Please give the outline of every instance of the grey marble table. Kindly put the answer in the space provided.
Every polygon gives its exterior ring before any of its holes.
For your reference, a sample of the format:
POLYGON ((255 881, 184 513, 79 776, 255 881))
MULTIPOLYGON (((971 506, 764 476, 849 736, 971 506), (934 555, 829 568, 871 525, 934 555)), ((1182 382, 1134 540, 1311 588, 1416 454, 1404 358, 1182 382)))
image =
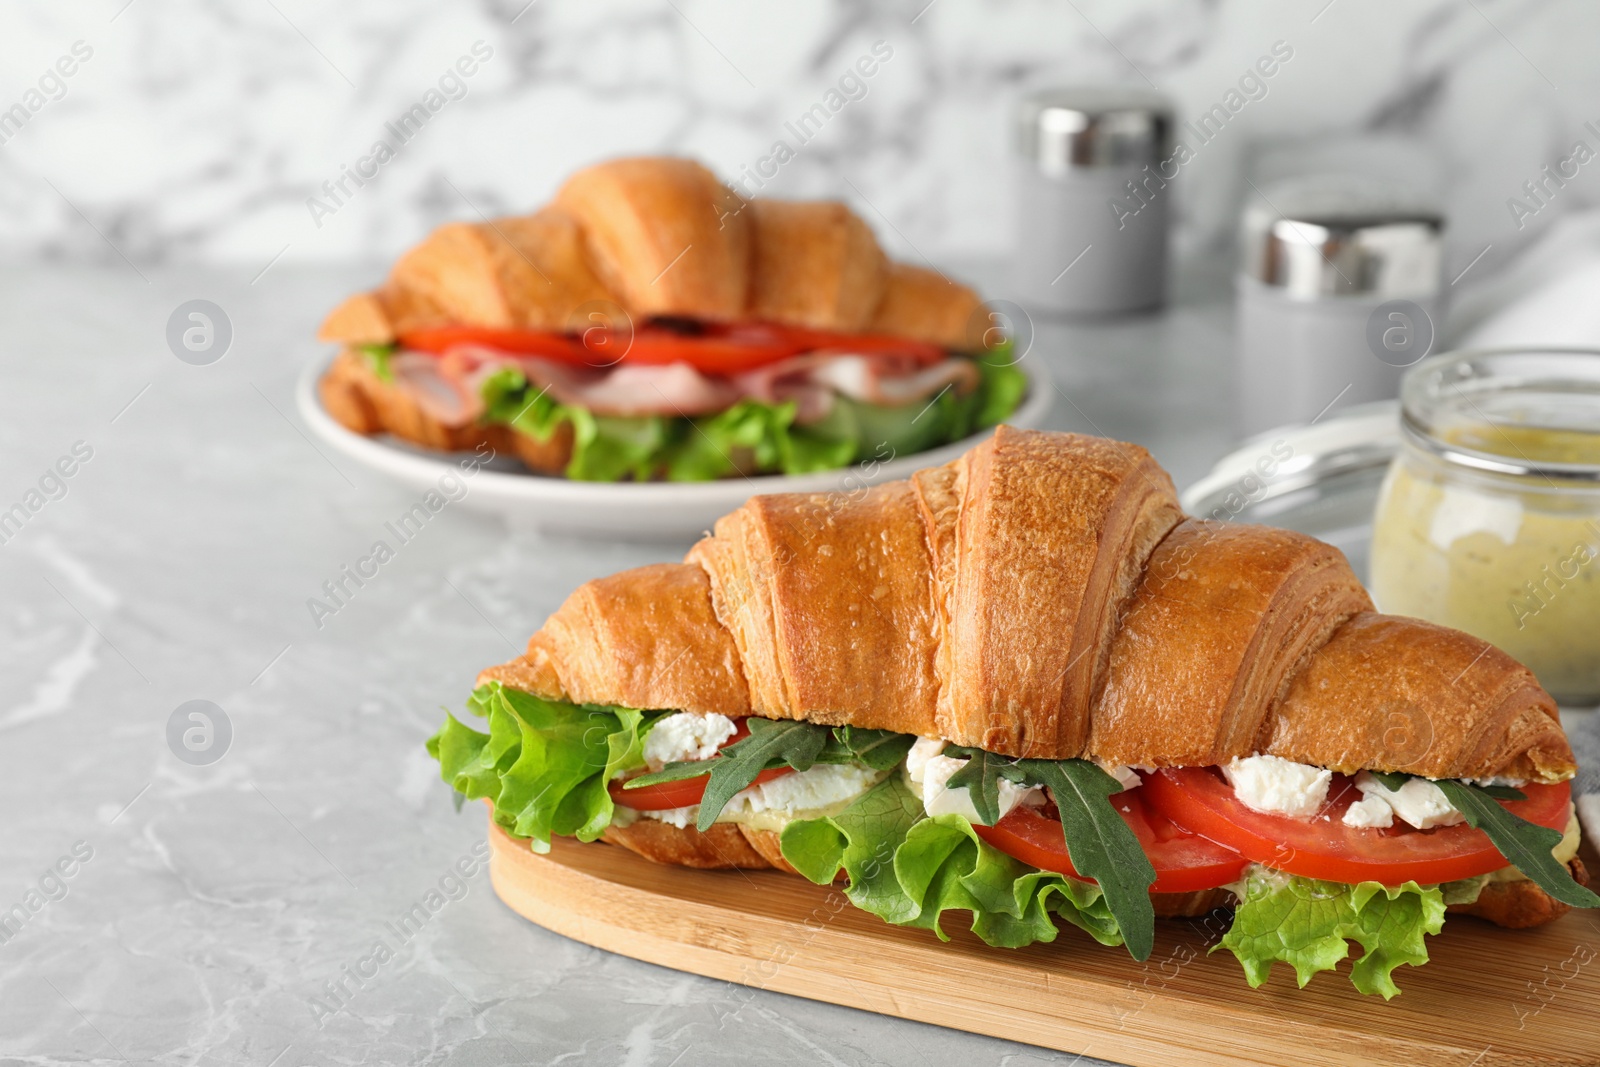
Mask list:
MULTIPOLYGON (((0 913, 22 916, 0 930, 0 1063, 391 1063, 1068 1064, 1074 1057, 766 992, 734 998, 728 986, 606 954, 527 924, 498 903, 473 855, 484 835, 479 811, 456 813, 422 746, 448 706, 459 708, 479 667, 509 658, 572 587, 593 576, 682 554, 685 545, 553 540, 462 509, 447 508, 319 629, 306 602, 376 540, 413 495, 315 444, 292 411, 292 387, 322 310, 376 271, 274 267, 253 282, 250 274, 113 267, 9 269, 0 288, 0 507, 39 505, 0 544, 0 913), (227 355, 208 366, 180 362, 165 340, 170 313, 191 298, 223 308, 234 332, 227 355), (402 942, 391 924, 433 892, 436 911, 402 942), (196 699, 223 709, 210 736, 177 709, 196 699)), ((1181 281, 1178 308, 1159 319, 1040 331, 1030 358, 1048 366, 1061 389, 1054 424, 1140 441, 1152 448, 1183 485, 1227 447, 1229 313, 1224 279, 1199 273, 1181 281)))

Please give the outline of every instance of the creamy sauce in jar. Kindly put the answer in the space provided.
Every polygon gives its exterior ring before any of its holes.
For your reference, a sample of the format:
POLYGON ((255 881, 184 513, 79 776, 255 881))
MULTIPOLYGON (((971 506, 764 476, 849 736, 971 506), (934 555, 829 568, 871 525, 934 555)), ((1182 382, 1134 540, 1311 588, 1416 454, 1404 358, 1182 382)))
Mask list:
MULTIPOLYGON (((1533 474, 1506 474, 1465 468, 1408 441, 1388 472, 1375 516, 1372 555, 1372 592, 1381 611, 1422 618, 1463 630, 1496 645, 1532 669, 1543 686, 1565 704, 1592 704, 1600 700, 1600 485, 1533 474)), ((1529 466, 1579 464, 1600 467, 1600 433, 1496 422, 1456 422, 1432 433, 1444 446, 1504 457, 1529 466)))

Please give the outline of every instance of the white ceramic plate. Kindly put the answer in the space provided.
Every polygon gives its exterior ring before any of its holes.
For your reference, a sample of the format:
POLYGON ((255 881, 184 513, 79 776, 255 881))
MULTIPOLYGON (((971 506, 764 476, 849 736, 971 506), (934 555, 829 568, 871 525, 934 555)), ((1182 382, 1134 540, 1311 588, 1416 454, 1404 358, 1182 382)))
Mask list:
MULTIPOLYGON (((495 513, 545 529, 568 532, 586 532, 633 540, 684 539, 706 532, 716 520, 755 494, 850 489, 908 476, 913 471, 953 459, 990 435, 986 431, 963 440, 919 453, 876 463, 869 461, 835 471, 793 476, 773 475, 697 483, 591 483, 532 473, 510 459, 497 459, 470 478, 460 503, 471 509, 495 513)), ((298 381, 296 400, 300 415, 318 437, 346 456, 420 493, 438 488, 439 479, 471 453, 449 454, 425 450, 387 436, 368 437, 351 432, 333 419, 322 406, 316 386, 332 357, 310 361, 298 381)), ((1040 426, 1051 408, 1054 391, 1038 362, 1022 367, 1029 380, 1028 393, 1009 423, 1026 429, 1040 426)))

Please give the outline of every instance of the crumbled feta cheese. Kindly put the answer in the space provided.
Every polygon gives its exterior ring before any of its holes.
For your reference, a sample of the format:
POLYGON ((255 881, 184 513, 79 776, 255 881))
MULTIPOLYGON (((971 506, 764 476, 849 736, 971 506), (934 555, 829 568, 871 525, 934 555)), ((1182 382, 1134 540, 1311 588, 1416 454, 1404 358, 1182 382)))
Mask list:
POLYGON ((1111 765, 1099 764, 1100 768, 1118 780, 1124 791, 1139 787, 1143 782, 1135 768, 1123 765, 1111 765))
POLYGON ((734 720, 721 714, 702 714, 680 712, 665 717, 656 722, 644 739, 643 756, 650 770, 656 772, 668 763, 689 760, 709 759, 738 730, 734 720))
POLYGON ((1451 805, 1442 790, 1432 782, 1422 778, 1409 778, 1398 791, 1392 791, 1369 772, 1361 772, 1354 780, 1356 786, 1366 797, 1378 799, 1389 807, 1401 820, 1418 829, 1455 825, 1465 821, 1465 817, 1451 805))
MULTIPOLYGON (((958 814, 975 823, 980 821, 968 791, 965 787, 949 788, 948 781, 968 760, 936 755, 926 761, 922 771, 920 786, 924 807, 928 815, 958 814)), ((1002 778, 998 784, 998 800, 999 814, 1002 818, 1016 806, 1042 794, 1037 787, 1024 788, 1002 778)))
POLYGON ((1392 809, 1381 796, 1371 795, 1364 795, 1361 800, 1352 802, 1342 817, 1343 824, 1351 827, 1368 828, 1387 828, 1392 826, 1394 813, 1392 809))
POLYGON ((948 743, 941 739, 919 737, 908 752, 905 761, 906 771, 911 781, 919 785, 923 780, 923 773, 928 761, 942 752, 948 743))
MULTIPOLYGON (((817 764, 805 771, 792 773, 750 787, 733 796, 716 821, 749 824, 761 829, 780 829, 789 819, 842 806, 881 781, 886 773, 855 764, 817 764)), ((637 812, 634 816, 654 819, 681 828, 694 825, 699 817, 699 804, 680 808, 637 812)), ((617 812, 628 810, 619 805, 617 812)))
POLYGON ((829 808, 848 802, 882 780, 885 773, 857 764, 816 764, 807 770, 783 775, 766 782, 757 784, 735 795, 722 812, 719 821, 747 822, 753 816, 763 812, 771 812, 786 816, 829 808))
POLYGON ((1255 811, 1305 817, 1313 816, 1325 802, 1332 775, 1331 771, 1269 755, 1262 755, 1233 760, 1221 769, 1241 802, 1255 811))
POLYGON ((699 810, 699 805, 693 805, 679 808, 636 812, 639 816, 667 823, 680 829, 693 825, 698 818, 699 810))

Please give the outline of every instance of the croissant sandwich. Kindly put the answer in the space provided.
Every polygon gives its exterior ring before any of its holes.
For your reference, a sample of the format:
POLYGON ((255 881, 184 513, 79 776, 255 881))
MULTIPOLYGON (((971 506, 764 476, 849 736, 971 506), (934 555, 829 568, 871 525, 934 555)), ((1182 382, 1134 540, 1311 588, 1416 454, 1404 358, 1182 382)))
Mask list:
POLYGON ((744 199, 696 162, 672 158, 631 158, 594 165, 570 177, 551 204, 529 216, 445 224, 400 259, 381 288, 346 299, 322 324, 319 339, 344 345, 320 382, 321 403, 338 422, 360 434, 386 433, 432 450, 476 450, 485 445, 516 456, 532 470, 588 480, 654 479, 705 480, 737 474, 795 473, 844 467, 860 458, 910 454, 965 437, 1009 417, 1028 385, 1005 343, 987 344, 995 332, 974 291, 931 270, 887 260, 869 227, 843 203, 744 199))
POLYGON ((525 656, 482 672, 469 705, 484 731, 450 717, 428 746, 458 794, 490 801, 497 845, 547 851, 553 834, 609 842, 663 863, 712 868, 776 868, 844 888, 852 903, 892 923, 932 929, 959 920, 996 947, 1054 940, 1063 921, 1142 960, 1151 952, 1155 919, 1233 910, 1223 941, 1256 987, 1279 960, 1293 965, 1301 985, 1363 946, 1351 977, 1362 992, 1395 995, 1394 967, 1422 964, 1449 911, 1513 927, 1535 926, 1600 900, 1587 889, 1569 783, 1577 768, 1553 702, 1524 667, 1482 640, 1420 621, 1378 614, 1339 550, 1292 531, 1185 518, 1167 474, 1140 447, 1092 437, 1002 428, 952 463, 859 493, 758 496, 721 520, 681 563, 648 566, 584 584, 531 639, 525 656))

